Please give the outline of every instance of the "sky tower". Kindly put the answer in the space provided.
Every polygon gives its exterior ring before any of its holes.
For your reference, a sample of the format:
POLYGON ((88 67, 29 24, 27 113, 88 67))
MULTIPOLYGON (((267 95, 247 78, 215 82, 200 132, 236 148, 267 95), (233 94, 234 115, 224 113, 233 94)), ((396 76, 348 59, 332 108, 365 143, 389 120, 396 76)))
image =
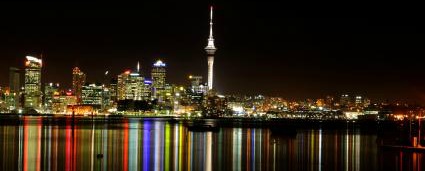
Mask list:
POLYGON ((213 31, 213 6, 211 6, 210 9, 210 32, 208 40, 208 44, 205 48, 208 58, 208 86, 209 90, 213 88, 213 71, 214 55, 216 51, 216 48, 214 44, 213 31))

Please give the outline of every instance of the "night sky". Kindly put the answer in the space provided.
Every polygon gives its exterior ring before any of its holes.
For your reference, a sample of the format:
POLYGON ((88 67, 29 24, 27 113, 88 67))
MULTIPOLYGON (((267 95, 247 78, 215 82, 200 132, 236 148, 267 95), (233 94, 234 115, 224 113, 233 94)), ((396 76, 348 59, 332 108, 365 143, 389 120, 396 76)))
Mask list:
MULTIPOLYGON (((215 86, 219 92, 226 94, 262 94, 272 96, 281 96, 288 99, 322 98, 327 95, 338 95, 343 93, 366 95, 373 100, 404 100, 409 102, 425 104, 425 13, 419 4, 360 3, 356 4, 294 4, 279 2, 252 1, 242 2, 215 1, 214 36, 218 50, 215 59, 215 86)), ((116 75, 127 69, 135 69, 137 61, 141 62, 144 74, 149 75, 152 63, 159 58, 168 64, 168 72, 167 79, 174 84, 188 84, 187 78, 188 74, 203 75, 206 81, 207 59, 204 49, 207 43, 209 10, 207 2, 186 2, 126 3, 69 1, 65 2, 15 2, 0 2, 0 85, 4 86, 8 84, 8 69, 12 66, 23 68, 25 55, 43 55, 43 82, 59 82, 66 87, 70 87, 72 67, 77 66, 87 73, 89 82, 103 81, 103 74, 108 70, 111 75, 116 75)))

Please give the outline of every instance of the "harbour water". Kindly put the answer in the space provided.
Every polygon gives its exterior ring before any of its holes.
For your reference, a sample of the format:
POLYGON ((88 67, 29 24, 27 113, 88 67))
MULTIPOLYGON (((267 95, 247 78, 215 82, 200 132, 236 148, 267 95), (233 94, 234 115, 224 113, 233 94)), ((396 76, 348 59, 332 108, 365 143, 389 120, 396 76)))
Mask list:
POLYGON ((25 116, 14 120, 2 121, 0 127, 0 170, 64 170, 68 171, 81 170, 184 170, 321 170, 325 171, 332 170, 340 171, 349 170, 425 170, 425 159, 424 154, 419 152, 410 152, 384 149, 380 147, 380 138, 375 132, 363 132, 355 128, 339 129, 298 129, 295 134, 280 134, 272 131, 268 128, 228 127, 222 127, 215 131, 190 131, 184 124, 152 119, 123 119, 112 122, 73 123, 70 118, 52 122, 49 118, 25 116))

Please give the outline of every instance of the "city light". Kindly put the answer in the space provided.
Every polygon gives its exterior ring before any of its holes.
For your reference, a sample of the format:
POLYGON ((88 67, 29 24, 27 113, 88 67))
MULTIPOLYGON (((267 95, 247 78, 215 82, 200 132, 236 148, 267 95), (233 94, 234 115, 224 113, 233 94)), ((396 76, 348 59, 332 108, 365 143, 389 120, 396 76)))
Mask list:
POLYGON ((0 166, 3 170, 244 170, 423 170, 425 145, 423 120, 425 111, 423 56, 423 30, 420 20, 411 14, 422 10, 381 7, 373 10, 324 7, 307 8, 273 2, 220 2, 215 6, 202 3, 177 3, 135 5, 94 3, 89 2, 60 5, 53 3, 24 3, 5 5, 0 36, 2 40, 0 90, 0 166), (27 56, 22 53, 41 55, 27 56), (413 61, 411 56, 420 57, 413 61))
POLYGON ((167 65, 160 60, 157 60, 154 64, 155 67, 164 67, 167 65))

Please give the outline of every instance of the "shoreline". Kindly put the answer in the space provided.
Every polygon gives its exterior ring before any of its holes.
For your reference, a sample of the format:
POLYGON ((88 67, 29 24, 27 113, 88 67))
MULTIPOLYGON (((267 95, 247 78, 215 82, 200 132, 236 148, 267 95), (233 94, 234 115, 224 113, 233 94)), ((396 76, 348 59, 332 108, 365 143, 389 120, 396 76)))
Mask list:
POLYGON ((204 122, 206 121, 215 123, 218 127, 248 127, 271 128, 278 127, 285 128, 283 127, 292 128, 315 128, 332 129, 355 128, 364 128, 376 130, 383 127, 386 128, 395 128, 403 122, 368 120, 347 120, 339 119, 327 120, 311 119, 289 118, 259 118, 237 117, 209 118, 191 118, 159 115, 151 116, 117 115, 119 116, 113 115, 106 116, 102 115, 92 116, 88 115, 88 116, 77 115, 75 116, 59 114, 26 114, 22 115, 16 114, 0 114, 0 123, 6 124, 10 122, 21 120, 24 118, 43 118, 43 122, 52 123, 65 121, 69 122, 72 118, 76 123, 81 124, 95 122, 99 122, 116 123, 132 121, 147 121, 151 120, 156 121, 162 121, 170 123, 176 123, 187 124, 195 122, 204 122))

